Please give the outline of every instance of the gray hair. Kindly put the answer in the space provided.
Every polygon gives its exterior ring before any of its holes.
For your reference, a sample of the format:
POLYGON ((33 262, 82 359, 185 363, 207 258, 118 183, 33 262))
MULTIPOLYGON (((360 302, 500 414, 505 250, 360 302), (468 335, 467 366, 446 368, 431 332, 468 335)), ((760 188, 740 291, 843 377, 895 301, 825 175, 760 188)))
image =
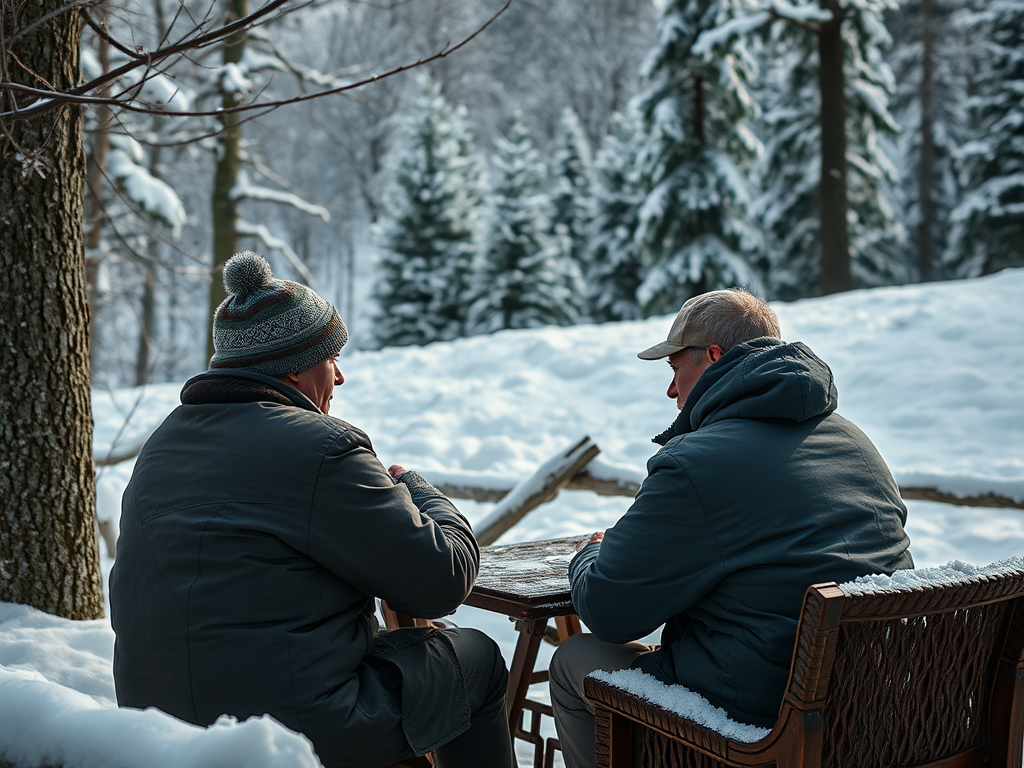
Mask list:
POLYGON ((781 338, 781 330, 777 316, 765 302, 745 289, 735 288, 711 291, 691 298, 686 304, 693 304, 687 323, 694 335, 711 340, 708 345, 717 344, 724 352, 744 342, 761 337, 781 338))

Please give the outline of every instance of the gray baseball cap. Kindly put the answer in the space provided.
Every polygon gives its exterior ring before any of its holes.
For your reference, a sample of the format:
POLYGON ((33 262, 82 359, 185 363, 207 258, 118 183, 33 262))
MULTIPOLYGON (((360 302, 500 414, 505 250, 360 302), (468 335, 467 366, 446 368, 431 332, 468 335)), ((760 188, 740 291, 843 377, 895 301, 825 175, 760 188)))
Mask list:
POLYGON ((701 328, 690 319, 696 308, 706 303, 708 294, 704 294, 693 297, 685 302, 673 321, 666 340, 648 348, 638 353, 638 358, 646 360, 655 360, 663 358, 689 347, 706 347, 715 342, 712 339, 708 328, 701 328))

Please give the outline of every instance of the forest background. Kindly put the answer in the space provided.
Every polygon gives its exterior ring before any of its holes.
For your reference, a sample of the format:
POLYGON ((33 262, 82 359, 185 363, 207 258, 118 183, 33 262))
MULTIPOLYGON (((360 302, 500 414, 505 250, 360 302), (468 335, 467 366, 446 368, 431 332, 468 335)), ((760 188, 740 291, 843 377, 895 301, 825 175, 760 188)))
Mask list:
MULTIPOLYGON (((714 0, 561 0, 555 4, 516 0, 463 49, 416 69, 342 94, 253 115, 217 116, 217 106, 285 99, 425 59, 478 30, 502 8, 502 2, 413 0, 393 3, 318 2, 168 68, 114 82, 112 93, 133 91, 154 108, 150 115, 86 106, 86 258, 92 321, 92 382, 101 388, 183 379, 207 366, 210 315, 222 295, 217 268, 234 251, 247 248, 266 254, 278 275, 307 282, 340 308, 357 348, 423 343, 515 327, 628 319, 673 311, 690 295, 717 287, 744 284, 769 299, 793 299, 850 288, 974 276, 1024 263, 1024 3, 939 0, 813 2, 714 0), (830 173, 829 146, 841 150, 846 233, 829 224, 830 173), (849 255, 844 277, 830 283, 822 265, 830 245, 849 255), (210 111, 206 117, 173 117, 160 111, 210 111)), ((100 6, 111 37, 153 50, 182 19, 243 15, 246 3, 151 1, 100 6)), ((127 56, 86 27, 82 47, 86 78, 114 68, 127 56)))
POLYGON ((96 537, 92 399, 104 388, 183 379, 208 366, 212 310, 224 297, 219 268, 238 249, 264 251, 280 277, 298 277, 338 305, 355 339, 348 348, 422 344, 503 329, 612 321, 673 312, 687 296, 725 285, 745 285, 769 299, 784 300, 902 282, 982 275, 1024 262, 1024 0, 911 0, 900 6, 889 0, 565 0, 549 6, 524 0, 267 1, 253 10, 245 0, 0 0, 0 443, 0 599, 79 619, 103 614, 96 537))

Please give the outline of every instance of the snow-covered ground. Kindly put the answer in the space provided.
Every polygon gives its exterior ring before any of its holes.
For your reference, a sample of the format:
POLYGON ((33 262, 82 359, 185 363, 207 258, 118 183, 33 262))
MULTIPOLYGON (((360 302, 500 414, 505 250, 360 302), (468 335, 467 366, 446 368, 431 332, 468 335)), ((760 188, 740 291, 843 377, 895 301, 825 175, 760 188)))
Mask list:
MULTIPOLYGON (((663 395, 670 379, 665 363, 638 361, 635 352, 665 337, 670 317, 628 323, 508 332, 424 347, 344 353, 340 362, 347 381, 335 394, 331 413, 367 430, 384 465, 397 462, 435 479, 492 484, 527 477, 544 461, 586 433, 603 449, 600 459, 622 473, 640 474, 656 447, 649 440, 675 418, 674 403, 663 395)), ((777 305, 785 339, 804 341, 834 368, 841 413, 859 424, 875 442, 902 486, 928 486, 963 496, 992 492, 1024 502, 1024 270, 1012 270, 978 280, 881 289, 777 305)), ((23 765, 124 766, 316 766, 307 742, 265 718, 237 725, 225 720, 204 731, 157 713, 115 710, 111 666, 113 636, 107 621, 71 622, 0 602, 0 757, 23 765)), ((1024 554, 1024 512, 908 502, 912 550, 918 567, 939 565, 954 559, 980 564, 1024 554)), ((116 452, 148 434, 176 404, 180 383, 93 394, 96 455, 116 452)), ((629 499, 573 491, 532 512, 499 541, 529 540, 584 533, 608 527, 628 508, 629 499)), ((98 478, 98 515, 116 523, 120 496, 131 474, 131 461, 103 469, 98 478)), ((509 660, 516 636, 506 618, 463 607, 452 617, 459 625, 479 627, 496 639, 509 660)), ((483 520, 493 505, 458 501, 473 523, 483 520)))

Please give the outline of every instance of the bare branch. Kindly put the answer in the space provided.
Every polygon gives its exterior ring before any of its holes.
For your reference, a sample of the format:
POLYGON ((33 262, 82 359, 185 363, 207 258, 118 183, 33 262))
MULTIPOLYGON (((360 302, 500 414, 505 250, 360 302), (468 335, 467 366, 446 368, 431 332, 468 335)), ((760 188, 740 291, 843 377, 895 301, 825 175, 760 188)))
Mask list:
POLYGON ((105 40, 116 49, 133 59, 143 58, 137 49, 133 49, 122 43, 110 34, 105 25, 95 20, 89 12, 88 8, 81 9, 81 15, 89 27, 100 37, 105 40))
MULTIPOLYGON (((182 52, 206 47, 249 27, 272 13, 290 0, 269 0, 260 9, 208 33, 197 36, 180 43, 145 54, 86 83, 64 92, 42 92, 43 103, 23 108, 17 112, 18 119, 26 119, 54 110, 67 103, 105 103, 84 95, 142 66, 150 67, 155 63, 182 52)), ((0 113, 0 120, 14 119, 13 111, 0 113)), ((0 87, 10 89, 15 83, 3 82, 0 87)), ((129 108, 123 101, 116 105, 129 108)), ((152 111, 161 114, 175 114, 161 111, 152 111)))
POLYGON ((208 45, 236 31, 243 20, 250 24, 256 15, 272 10, 287 0, 270 0, 260 11, 199 38, 146 55, 86 84, 64 93, 43 90, 8 82, 0 82, 0 90, 15 91, 37 96, 42 100, 32 106, 0 113, 0 122, 26 119, 54 110, 67 103, 109 104, 122 109, 147 114, 177 117, 219 116, 239 112, 259 111, 261 115, 285 105, 303 102, 360 88, 404 72, 442 59, 461 49, 478 36, 506 11, 514 0, 509 0, 485 23, 455 45, 448 44, 439 52, 411 63, 398 66, 380 74, 340 86, 287 99, 262 102, 251 102, 226 109, 221 108, 198 111, 173 111, 150 107, 142 107, 128 101, 84 95, 91 90, 144 64, 148 66, 166 57, 208 45))

